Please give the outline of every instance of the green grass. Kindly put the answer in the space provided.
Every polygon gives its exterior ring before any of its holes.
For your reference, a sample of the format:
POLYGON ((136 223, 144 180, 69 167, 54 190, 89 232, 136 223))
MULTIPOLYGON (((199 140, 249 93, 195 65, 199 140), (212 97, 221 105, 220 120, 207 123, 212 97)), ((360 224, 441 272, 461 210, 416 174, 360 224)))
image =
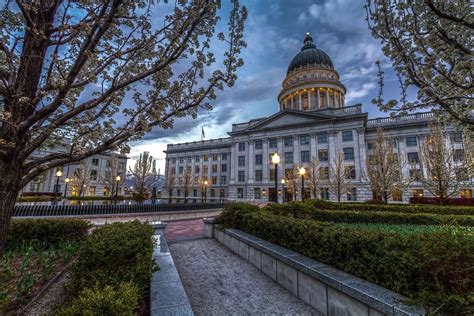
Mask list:
MULTIPOLYGON (((445 226, 427 225, 401 224, 386 224, 378 223, 374 224, 364 223, 339 223, 336 224, 345 227, 354 229, 369 230, 376 230, 389 231, 397 233, 404 235, 411 235, 420 233, 433 232, 438 232, 445 229, 445 226)), ((474 227, 463 227, 462 231, 472 233, 474 233, 474 227)))

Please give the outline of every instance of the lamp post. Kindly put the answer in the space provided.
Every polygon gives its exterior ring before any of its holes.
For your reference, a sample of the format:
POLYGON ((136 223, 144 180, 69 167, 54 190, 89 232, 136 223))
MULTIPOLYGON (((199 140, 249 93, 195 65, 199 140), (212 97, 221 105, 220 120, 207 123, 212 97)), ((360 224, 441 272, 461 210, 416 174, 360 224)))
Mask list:
POLYGON ((301 196, 301 200, 304 201, 304 176, 306 171, 304 167, 301 167, 299 170, 299 174, 301 175, 302 183, 301 196))
POLYGON ((275 189, 276 201, 274 202, 278 203, 278 165, 280 162, 280 156, 275 152, 272 156, 272 162, 275 166, 275 189))
POLYGON ((62 172, 61 170, 57 170, 56 174, 57 180, 56 179, 55 194, 55 204, 56 204, 58 199, 59 193, 59 182, 61 175, 62 177, 62 172))
POLYGON ((69 180, 71 179, 67 178, 63 181, 65 181, 65 185, 64 196, 65 198, 67 194, 68 183, 71 181, 69 180))
POLYGON ((204 202, 207 202, 207 188, 208 182, 206 179, 204 182, 204 202))
POLYGON ((283 179, 281 180, 282 188, 282 201, 284 204, 285 200, 285 179, 283 179))
POLYGON ((117 204, 118 195, 118 191, 119 181, 121 181, 121 178, 119 174, 117 177, 116 175, 116 183, 115 198, 115 204, 117 204))

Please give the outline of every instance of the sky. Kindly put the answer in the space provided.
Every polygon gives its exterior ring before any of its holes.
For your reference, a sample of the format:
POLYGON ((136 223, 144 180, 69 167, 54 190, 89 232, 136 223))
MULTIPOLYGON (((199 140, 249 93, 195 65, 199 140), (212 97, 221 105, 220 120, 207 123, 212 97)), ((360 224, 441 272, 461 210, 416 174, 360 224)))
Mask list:
MULTIPOLYGON (((363 111, 368 112, 370 118, 390 115, 381 112, 370 101, 378 96, 378 90, 376 60, 381 60, 385 74, 384 100, 393 98, 398 99, 400 93, 398 80, 390 66, 390 62, 383 55, 379 41, 372 38, 365 19, 364 0, 240 0, 248 8, 248 18, 245 25, 244 37, 248 47, 241 53, 245 64, 237 72, 238 78, 235 85, 218 94, 217 99, 212 103, 213 111, 201 113, 196 120, 189 117, 177 119, 172 129, 150 131, 142 141, 131 143, 131 148, 129 165, 133 165, 135 160, 142 151, 149 151, 157 161, 157 167, 164 171, 166 144, 197 141, 201 140, 201 128, 204 128, 205 139, 227 137, 233 123, 245 122, 250 119, 272 115, 280 109, 277 98, 290 61, 301 49, 306 32, 310 32, 317 48, 321 49, 329 55, 341 77, 341 81, 346 87, 346 105, 361 103, 363 111)), ((223 0, 223 13, 228 9, 227 1, 223 0)))

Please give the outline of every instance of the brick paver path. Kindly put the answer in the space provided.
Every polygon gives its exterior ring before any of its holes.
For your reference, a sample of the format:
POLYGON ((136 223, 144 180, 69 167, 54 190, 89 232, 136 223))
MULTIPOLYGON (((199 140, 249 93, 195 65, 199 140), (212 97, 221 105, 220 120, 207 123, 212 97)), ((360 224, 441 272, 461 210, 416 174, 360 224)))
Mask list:
POLYGON ((188 220, 172 222, 168 223, 165 230, 165 236, 167 241, 171 241, 182 240, 201 237, 203 236, 203 222, 201 218, 196 220, 188 220))

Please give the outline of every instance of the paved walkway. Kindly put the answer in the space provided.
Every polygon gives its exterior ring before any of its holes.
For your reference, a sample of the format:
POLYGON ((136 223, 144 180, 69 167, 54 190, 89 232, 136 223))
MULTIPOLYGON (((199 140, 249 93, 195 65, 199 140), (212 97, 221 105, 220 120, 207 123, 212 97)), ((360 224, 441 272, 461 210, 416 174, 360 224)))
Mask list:
POLYGON ((213 239, 196 239, 192 240, 176 242, 169 245, 170 250, 195 315, 265 315, 274 314, 297 315, 317 315, 313 309, 259 271, 253 266, 236 255, 213 239))
POLYGON ((180 240, 195 238, 202 237, 203 235, 203 222, 201 218, 196 220, 189 220, 172 222, 168 222, 165 230, 165 234, 166 240, 170 242, 180 240))

